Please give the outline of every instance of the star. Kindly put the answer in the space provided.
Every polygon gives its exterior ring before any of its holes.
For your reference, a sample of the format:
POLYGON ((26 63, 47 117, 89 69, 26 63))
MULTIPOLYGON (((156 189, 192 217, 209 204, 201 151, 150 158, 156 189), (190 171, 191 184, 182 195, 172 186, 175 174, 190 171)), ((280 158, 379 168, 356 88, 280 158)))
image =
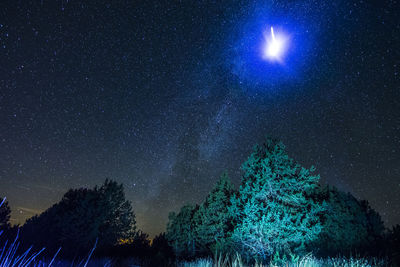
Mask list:
POLYGON ((265 39, 263 50, 263 59, 271 61, 275 61, 282 62, 282 59, 287 47, 287 36, 286 38, 283 34, 277 35, 275 35, 273 27, 271 25, 270 36, 264 33, 264 41, 265 39))

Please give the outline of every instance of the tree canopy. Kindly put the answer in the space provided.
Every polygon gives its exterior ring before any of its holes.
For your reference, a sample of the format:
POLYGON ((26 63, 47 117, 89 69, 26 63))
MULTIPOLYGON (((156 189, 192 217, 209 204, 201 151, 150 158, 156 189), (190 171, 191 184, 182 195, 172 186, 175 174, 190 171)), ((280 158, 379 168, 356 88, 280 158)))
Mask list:
POLYGON ((293 253, 300 254, 305 253, 307 244, 317 239, 322 229, 321 223, 319 219, 325 210, 324 206, 314 199, 314 192, 318 186, 319 176, 314 174, 314 168, 307 169, 303 167, 288 156, 282 143, 272 139, 267 139, 265 143, 255 147, 253 152, 242 166, 244 173, 238 194, 232 198, 232 204, 230 212, 234 218, 236 225, 232 235, 232 239, 238 248, 248 257, 267 259, 275 252, 293 253))
POLYGON ((235 191, 233 185, 229 179, 227 173, 223 173, 219 180, 211 191, 207 196, 204 202, 202 203, 194 216, 195 230, 195 234, 200 251, 208 253, 213 253, 217 250, 223 250, 229 233, 233 227, 230 214, 228 212, 228 208, 230 204, 230 200, 235 191))
POLYGON ((102 186, 91 189, 71 189, 65 194, 60 202, 54 205, 39 215, 33 217, 26 222, 22 228, 22 238, 35 242, 39 245, 45 246, 50 249, 57 249, 60 245, 63 249, 63 254, 73 254, 86 253, 94 244, 98 238, 98 247, 105 247, 114 245, 121 239, 128 239, 134 237, 136 230, 136 225, 135 216, 131 206, 130 202, 125 199, 123 185, 111 180, 106 180, 102 186))
POLYGON ((193 219, 196 212, 199 208, 198 204, 195 206, 189 205, 184 205, 178 213, 172 212, 169 215, 169 221, 167 226, 167 230, 166 237, 174 250, 175 254, 179 257, 192 257, 196 255, 197 241, 196 243, 195 229, 196 225, 193 219))
POLYGON ((379 214, 373 210, 365 200, 361 201, 356 199, 352 194, 340 191, 333 187, 327 186, 321 188, 318 193, 320 198, 324 200, 327 208, 321 219, 323 227, 319 237, 314 246, 318 249, 314 252, 324 255, 343 253, 350 251, 364 249, 377 241, 383 235, 384 225, 379 214))
POLYGON ((366 250, 372 244, 376 244, 383 237, 384 226, 380 216, 369 205, 367 201, 358 200, 349 193, 342 192, 333 187, 320 185, 314 167, 305 168, 288 156, 284 144, 274 139, 268 137, 263 144, 255 146, 254 150, 242 166, 243 173, 242 182, 238 191, 235 190, 227 175, 223 174, 215 186, 200 205, 186 205, 177 213, 170 213, 166 237, 178 257, 191 257, 218 252, 227 253, 236 251, 250 260, 258 259, 266 262, 279 255, 300 255, 311 252, 315 254, 327 256, 366 250))
POLYGON ((204 202, 197 206, 187 205, 183 206, 178 213, 170 213, 166 236, 175 253, 179 257, 192 257, 196 255, 213 254, 216 250, 224 250, 225 243, 228 235, 232 229, 231 218, 228 212, 228 208, 230 204, 230 199, 234 192, 234 188, 226 173, 224 173, 211 191, 206 197, 204 202))

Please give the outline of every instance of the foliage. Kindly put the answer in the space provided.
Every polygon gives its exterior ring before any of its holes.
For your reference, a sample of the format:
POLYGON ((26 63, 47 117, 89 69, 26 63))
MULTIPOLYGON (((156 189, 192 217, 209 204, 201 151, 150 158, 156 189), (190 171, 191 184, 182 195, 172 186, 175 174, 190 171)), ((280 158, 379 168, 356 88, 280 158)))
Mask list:
POLYGON ((300 255, 305 253, 307 245, 316 239, 321 232, 322 226, 319 219, 325 210, 324 206, 314 199, 314 193, 318 186, 319 176, 313 174, 314 168, 307 169, 302 167, 288 156, 282 143, 272 139, 267 139, 263 145, 254 147, 254 151, 243 165, 244 174, 238 194, 232 198, 232 205, 229 210, 232 215, 236 225, 232 235, 232 239, 241 253, 249 258, 257 258, 265 261, 269 259, 274 252, 279 251, 285 253, 293 252, 300 255))
MULTIPOLYGON (((135 262, 145 266, 170 266, 174 261, 173 252, 179 258, 192 258, 217 252, 214 260, 204 259, 193 262, 183 262, 181 266, 245 266, 245 263, 257 261, 254 266, 264 266, 260 262, 268 262, 269 266, 379 266, 384 263, 375 259, 351 258, 331 258, 319 259, 305 253, 312 251, 318 255, 347 254, 354 252, 367 251, 368 247, 377 249, 378 241, 385 240, 381 250, 391 257, 391 265, 399 265, 400 226, 396 226, 383 237, 384 226, 380 216, 369 205, 367 201, 360 201, 348 193, 341 192, 331 187, 322 187, 318 184, 319 176, 313 174, 315 168, 305 169, 288 156, 282 143, 268 138, 264 144, 255 147, 254 151, 242 166, 244 173, 240 189, 236 192, 227 175, 223 174, 215 186, 200 205, 184 205, 179 212, 170 214, 166 233, 155 237, 151 244, 147 234, 136 230, 135 219, 130 202, 125 199, 123 186, 107 179, 102 186, 91 189, 71 189, 63 196, 62 200, 41 214, 30 219, 22 228, 23 243, 30 242, 44 247, 57 255, 61 247, 63 256, 80 256, 90 250, 95 242, 99 241, 99 256, 119 257, 114 261, 106 260, 107 265, 121 265, 135 257, 140 258, 135 262), (231 244, 239 254, 234 257, 217 254, 231 252, 231 244)), ((22 266, 32 264, 36 266, 47 266, 56 262, 38 261, 37 257, 44 249, 38 252, 31 252, 32 248, 22 247, 26 249, 20 256, 16 256, 19 247, 18 236, 12 244, 6 243, 0 250, 0 267, 16 264, 22 266)), ((9 228, 10 209, 7 202, 0 200, 0 232, 5 229, 9 233, 19 227, 9 228)), ((93 248, 88 258, 93 254, 93 248)))
POLYGON ((226 245, 225 242, 232 227, 230 216, 228 212, 228 207, 230 204, 230 199, 235 192, 233 184, 229 180, 228 176, 225 172, 208 195, 205 200, 200 206, 194 217, 195 229, 195 233, 198 245, 201 251, 203 251, 209 254, 213 253, 217 250, 219 251, 223 250, 226 245))
POLYGON ((195 224, 193 218, 196 212, 199 208, 198 204, 197 206, 188 205, 184 205, 177 214, 173 212, 169 214, 169 221, 167 227, 167 231, 166 236, 175 253, 176 257, 195 257, 196 251, 195 224))
POLYGON ((374 211, 369 205, 367 201, 360 201, 350 194, 342 192, 332 187, 326 186, 320 190, 319 195, 327 204, 327 209, 321 218, 323 226, 322 231, 319 238, 313 246, 317 247, 320 255, 331 255, 363 249, 376 243, 383 233, 384 229, 384 225, 379 214, 374 211))
POLYGON ((201 205, 192 206, 190 205, 183 206, 178 214, 170 213, 166 236, 175 253, 179 257, 192 257, 212 253, 216 250, 223 250, 226 246, 225 242, 230 231, 232 230, 231 217, 228 212, 228 207, 230 204, 230 199, 234 192, 234 188, 226 173, 224 173, 201 205))
MULTIPOLYGON (((259 260, 279 264, 288 260, 293 262, 310 252, 320 256, 347 255, 362 252, 384 253, 386 246, 376 249, 382 243, 384 226, 380 216, 369 205, 367 201, 360 201, 349 193, 340 192, 336 188, 319 186, 319 176, 314 174, 315 168, 306 169, 289 157, 285 151, 284 145, 276 140, 268 138, 264 144, 255 147, 253 152, 242 166, 244 172, 240 189, 236 192, 225 173, 200 206, 184 206, 178 214, 171 213, 167 229, 167 238, 179 258, 209 255, 213 252, 226 253, 239 252, 248 261, 259 260)), ((389 240, 395 240, 395 234, 390 234, 389 240)), ((396 255, 390 244, 389 253, 396 255)))
POLYGON ((54 250, 61 246, 63 247, 63 255, 72 256, 79 255, 84 251, 88 251, 92 246, 94 242, 98 239, 100 248, 115 245, 119 239, 128 239, 135 235, 135 217, 130 202, 125 199, 123 190, 123 186, 118 184, 114 181, 106 180, 102 186, 91 189, 71 189, 65 194, 60 202, 54 205, 41 214, 28 220, 22 228, 22 236, 24 240, 33 240, 39 245, 45 246, 51 250, 54 250), (50 240, 48 236, 52 237, 50 240))

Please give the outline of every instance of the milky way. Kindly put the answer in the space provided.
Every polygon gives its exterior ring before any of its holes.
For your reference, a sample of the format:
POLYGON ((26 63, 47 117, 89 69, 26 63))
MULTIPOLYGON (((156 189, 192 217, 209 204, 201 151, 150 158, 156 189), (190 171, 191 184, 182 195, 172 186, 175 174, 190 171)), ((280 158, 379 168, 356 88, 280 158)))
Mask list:
POLYGON ((10 202, 13 222, 18 223, 56 203, 67 189, 100 184, 108 177, 124 183, 127 196, 132 202, 140 228, 152 235, 165 230, 168 212, 178 209, 184 202, 199 203, 205 196, 225 169, 237 186, 240 182, 240 167, 255 144, 268 135, 279 138, 286 144, 290 155, 306 166, 315 165, 323 180, 368 201, 382 216, 388 226, 400 222, 400 97, 399 66, 400 28, 394 1, 265 1, 220 1, 216 3, 196 1, 142 1, 97 3, 65 1, 1 1, 0 11, 0 195, 6 195, 10 202), (264 32, 273 26, 276 33, 283 30, 290 38, 290 44, 283 64, 271 64, 260 55, 264 32))

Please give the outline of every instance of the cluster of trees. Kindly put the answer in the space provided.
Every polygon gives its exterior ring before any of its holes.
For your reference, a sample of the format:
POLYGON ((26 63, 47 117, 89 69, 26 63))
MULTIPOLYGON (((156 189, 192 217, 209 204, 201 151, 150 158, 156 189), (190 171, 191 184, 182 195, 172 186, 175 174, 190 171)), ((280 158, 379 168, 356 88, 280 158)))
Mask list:
POLYGON ((114 264, 124 266, 126 261, 131 261, 133 257, 136 264, 151 266, 166 266, 174 261, 174 253, 163 233, 155 237, 151 243, 148 235, 137 229, 135 215, 130 202, 125 197, 123 185, 111 180, 106 180, 101 186, 97 186, 92 189, 83 188, 77 189, 71 189, 65 193, 61 200, 42 213, 27 220, 23 226, 11 226, 9 221, 11 210, 7 201, 0 205, 0 231, 3 240, 13 240, 19 234, 20 249, 22 253, 32 245, 37 249, 44 247, 51 258, 61 247, 60 253, 56 257, 71 260, 84 259, 96 244, 94 257, 108 257, 114 259, 114 264))
POLYGON ((164 266, 174 262, 174 258, 191 258, 219 253, 240 253, 245 259, 267 261, 279 254, 288 257, 300 256, 310 252, 322 256, 339 254, 367 252, 371 254, 371 248, 377 252, 379 247, 399 259, 400 235, 400 225, 395 226, 392 230, 386 230, 378 213, 373 210, 366 201, 360 201, 350 194, 342 192, 333 187, 321 185, 313 167, 308 169, 303 167, 288 156, 282 143, 268 138, 264 144, 255 147, 253 152, 242 166, 243 173, 241 186, 236 190, 225 172, 202 203, 198 205, 185 205, 176 213, 170 213, 166 232, 155 237, 151 244, 147 235, 136 228, 135 216, 130 202, 125 199, 123 185, 111 180, 106 180, 101 186, 90 189, 70 189, 59 202, 41 214, 31 218, 22 226, 11 226, 9 221, 11 211, 7 202, 0 206, 0 231, 11 237, 19 230, 23 250, 26 246, 45 247, 51 254, 62 247, 61 258, 77 258, 89 252, 96 242, 98 256, 116 257, 121 259, 130 257, 145 258, 141 263, 153 266, 164 266))
POLYGON ((91 189, 82 188, 80 189, 70 189, 63 197, 60 202, 54 205, 42 213, 27 220, 21 230, 21 238, 25 244, 29 244, 34 240, 35 244, 41 246, 45 247, 49 250, 54 250, 62 247, 64 253, 78 255, 83 252, 86 253, 93 247, 98 239, 97 246, 100 248, 115 245, 120 239, 133 239, 136 233, 136 225, 135 216, 130 203, 125 197, 122 185, 110 180, 106 180, 102 186, 91 189))
POLYGON ((242 166, 243 172, 242 182, 237 192, 224 173, 213 190, 209 193, 204 202, 199 205, 184 205, 178 213, 170 212, 166 236, 178 257, 196 257, 203 254, 240 252, 246 259, 267 261, 276 254, 291 256, 295 255, 300 256, 310 252, 319 255, 329 255, 363 251, 374 246, 382 239, 385 228, 379 215, 369 205, 367 201, 359 201, 350 194, 339 191, 335 188, 321 185, 313 167, 308 169, 303 167, 288 156, 282 143, 269 137, 264 144, 255 147, 253 152, 242 166))
POLYGON ((234 188, 226 174, 223 174, 213 190, 209 194, 201 205, 186 205, 182 207, 178 213, 170 212, 166 236, 174 250, 177 257, 192 257, 204 254, 208 254, 213 251, 225 246, 221 242, 227 239, 227 234, 232 228, 231 219, 229 215, 228 210, 230 199, 234 192, 234 188))
POLYGON ((52 252, 62 248, 62 255, 71 257, 80 256, 88 252, 97 243, 98 249, 115 245, 121 240, 125 240, 134 239, 137 234, 135 216, 130 202, 126 200, 122 184, 107 179, 102 186, 91 189, 82 188, 78 189, 71 189, 65 193, 60 202, 55 204, 44 212, 29 219, 26 222, 20 229, 20 237, 22 244, 43 247, 52 252))

